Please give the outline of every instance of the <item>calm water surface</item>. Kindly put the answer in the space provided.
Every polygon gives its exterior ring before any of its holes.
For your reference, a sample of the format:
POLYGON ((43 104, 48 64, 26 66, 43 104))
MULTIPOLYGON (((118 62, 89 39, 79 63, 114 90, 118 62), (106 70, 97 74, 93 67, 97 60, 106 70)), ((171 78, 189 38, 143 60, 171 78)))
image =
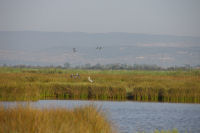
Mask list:
MULTIPOLYGON (((183 132, 200 133, 200 104, 187 104, 165 103, 161 103, 141 102, 125 101, 121 102, 111 101, 94 101, 70 100, 39 100, 41 101, 31 103, 32 106, 43 107, 66 107, 71 108, 76 107, 81 105, 94 104, 102 107, 103 110, 107 113, 107 117, 117 126, 120 133, 132 133, 145 131, 147 132, 151 132, 156 129, 164 129, 164 130, 176 128, 182 133, 183 132)), ((6 106, 12 106, 16 104, 16 102, 2 102, 6 106)))

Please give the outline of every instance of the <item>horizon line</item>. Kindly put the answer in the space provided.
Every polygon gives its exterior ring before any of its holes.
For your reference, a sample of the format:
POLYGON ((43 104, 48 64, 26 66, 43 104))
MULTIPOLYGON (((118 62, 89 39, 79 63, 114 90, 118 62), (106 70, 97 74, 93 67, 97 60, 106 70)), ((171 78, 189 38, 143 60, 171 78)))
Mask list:
POLYGON ((39 32, 54 33, 76 33, 91 34, 107 34, 114 33, 129 34, 141 35, 145 35, 160 36, 167 36, 182 37, 189 37, 200 38, 200 36, 188 35, 183 35, 167 34, 163 34, 147 33, 141 33, 137 32, 139 33, 133 32, 123 32, 119 31, 113 32, 92 32, 76 31, 48 31, 32 30, 0 30, 0 32, 39 32))

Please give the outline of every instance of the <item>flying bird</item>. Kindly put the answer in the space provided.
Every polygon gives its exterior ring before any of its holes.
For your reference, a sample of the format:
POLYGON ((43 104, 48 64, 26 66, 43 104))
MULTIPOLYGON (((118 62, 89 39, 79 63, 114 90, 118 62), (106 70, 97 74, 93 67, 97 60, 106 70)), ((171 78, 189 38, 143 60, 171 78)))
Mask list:
POLYGON ((97 49, 98 50, 102 50, 104 48, 101 46, 97 46, 96 50, 97 49))
POLYGON ((73 51, 74 53, 77 52, 76 48, 73 48, 73 51))

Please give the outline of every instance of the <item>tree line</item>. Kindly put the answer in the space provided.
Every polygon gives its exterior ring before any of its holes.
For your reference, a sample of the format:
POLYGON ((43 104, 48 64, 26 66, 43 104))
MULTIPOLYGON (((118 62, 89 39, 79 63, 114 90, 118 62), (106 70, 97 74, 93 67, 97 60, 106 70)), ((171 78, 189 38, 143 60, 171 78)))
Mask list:
POLYGON ((69 63, 67 62, 62 65, 57 65, 41 66, 37 65, 37 66, 21 64, 19 65, 9 65, 5 64, 0 66, 6 67, 23 68, 54 68, 71 69, 80 69, 97 70, 187 70, 196 69, 200 69, 200 65, 192 66, 188 65, 188 64, 181 66, 171 66, 166 68, 159 66, 155 64, 149 65, 151 64, 132 64, 134 65, 126 64, 117 63, 107 64, 102 64, 98 63, 94 65, 89 64, 89 63, 83 65, 79 65, 73 66, 69 63))

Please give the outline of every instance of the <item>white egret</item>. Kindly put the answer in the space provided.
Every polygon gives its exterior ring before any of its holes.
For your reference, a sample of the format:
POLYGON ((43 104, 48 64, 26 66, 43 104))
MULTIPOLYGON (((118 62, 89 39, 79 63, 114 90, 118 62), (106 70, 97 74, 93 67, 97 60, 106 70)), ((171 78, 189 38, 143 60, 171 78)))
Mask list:
POLYGON ((92 84, 94 82, 90 77, 89 75, 88 79, 92 84))

